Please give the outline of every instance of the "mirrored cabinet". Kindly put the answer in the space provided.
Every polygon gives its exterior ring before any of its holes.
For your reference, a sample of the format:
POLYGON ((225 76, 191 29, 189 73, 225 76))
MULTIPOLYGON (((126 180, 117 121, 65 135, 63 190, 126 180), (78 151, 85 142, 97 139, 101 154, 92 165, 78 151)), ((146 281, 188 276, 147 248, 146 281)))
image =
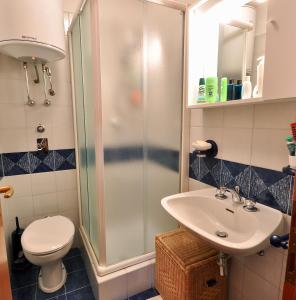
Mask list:
POLYGON ((296 86, 293 81, 296 76, 296 0, 202 0, 194 2, 187 10, 187 41, 186 58, 187 108, 202 108, 252 104, 275 101, 287 101, 296 96, 296 86), (291 27, 291 22, 295 24, 291 27))

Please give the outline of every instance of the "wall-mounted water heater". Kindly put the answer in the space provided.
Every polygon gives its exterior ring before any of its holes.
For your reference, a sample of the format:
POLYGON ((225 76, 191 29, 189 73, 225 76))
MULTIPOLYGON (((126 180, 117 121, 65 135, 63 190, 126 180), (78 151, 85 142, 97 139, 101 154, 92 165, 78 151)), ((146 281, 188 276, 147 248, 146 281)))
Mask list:
POLYGON ((63 0, 0 0, 0 52, 7 55, 22 61, 27 62, 45 63, 54 61, 65 58, 65 46, 63 8, 63 0))

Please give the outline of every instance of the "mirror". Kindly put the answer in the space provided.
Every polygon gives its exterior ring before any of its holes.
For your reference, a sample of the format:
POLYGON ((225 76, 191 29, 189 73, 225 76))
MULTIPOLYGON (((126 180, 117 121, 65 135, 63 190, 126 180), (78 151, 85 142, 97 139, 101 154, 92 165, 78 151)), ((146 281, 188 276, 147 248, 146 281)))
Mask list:
POLYGON ((257 82, 257 70, 258 58, 265 56, 266 25, 267 15, 267 2, 263 3, 252 1, 247 5, 242 7, 239 19, 232 21, 227 24, 220 24, 219 29, 219 40, 218 63, 218 78, 227 77, 228 79, 243 80, 245 75, 250 75, 253 88, 257 82), (247 28, 247 24, 252 24, 252 27, 247 28))

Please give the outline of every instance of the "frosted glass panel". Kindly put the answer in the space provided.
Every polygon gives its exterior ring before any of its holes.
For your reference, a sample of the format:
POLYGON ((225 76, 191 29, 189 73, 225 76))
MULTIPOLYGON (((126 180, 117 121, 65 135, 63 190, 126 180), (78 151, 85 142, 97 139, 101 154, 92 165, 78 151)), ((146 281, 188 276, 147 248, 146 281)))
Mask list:
POLYGON ((87 183, 89 202, 89 231, 91 244, 98 257, 99 254, 99 237, 98 200, 96 190, 96 170, 95 147, 95 141, 96 137, 94 128, 96 127, 95 123, 93 87, 93 60, 92 56, 91 29, 90 1, 88 0, 80 17, 81 37, 82 59, 84 98, 85 128, 85 136, 87 172, 88 178, 87 183))
POLYGON ((161 205, 161 199, 166 196, 179 192, 180 185, 179 164, 179 154, 181 147, 181 127, 183 60, 183 13, 174 9, 147 2, 145 2, 144 46, 145 62, 144 68, 145 72, 144 86, 145 96, 145 170, 144 174, 145 190, 145 252, 149 252, 154 251, 154 239, 156 234, 170 230, 176 227, 176 222, 164 210, 161 205))
POLYGON ((89 218, 89 207, 88 186, 87 179, 88 181, 87 170, 87 161, 85 148, 86 148, 85 124, 84 107, 84 102, 83 79, 82 74, 81 51, 81 45, 80 22, 79 17, 73 27, 72 34, 73 65, 74 71, 75 95, 76 112, 77 132, 79 155, 79 163, 80 185, 81 211, 82 224, 88 237, 90 237, 89 218))
POLYGON ((106 239, 107 265, 126 259, 143 254, 144 249, 143 198, 143 109, 142 84, 142 36, 143 2, 135 0, 100 0, 101 71, 104 151, 104 175, 106 219, 106 239))

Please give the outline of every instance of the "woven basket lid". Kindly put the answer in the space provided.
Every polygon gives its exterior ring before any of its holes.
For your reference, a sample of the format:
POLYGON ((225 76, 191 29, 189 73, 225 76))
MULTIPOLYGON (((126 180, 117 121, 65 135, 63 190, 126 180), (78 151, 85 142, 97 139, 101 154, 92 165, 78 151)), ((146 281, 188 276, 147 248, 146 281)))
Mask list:
POLYGON ((174 258, 180 264, 184 267, 200 262, 217 255, 218 251, 213 248, 206 242, 197 236, 193 233, 187 230, 183 229, 179 229, 172 232, 167 233, 159 235, 156 238, 166 249, 174 258))

